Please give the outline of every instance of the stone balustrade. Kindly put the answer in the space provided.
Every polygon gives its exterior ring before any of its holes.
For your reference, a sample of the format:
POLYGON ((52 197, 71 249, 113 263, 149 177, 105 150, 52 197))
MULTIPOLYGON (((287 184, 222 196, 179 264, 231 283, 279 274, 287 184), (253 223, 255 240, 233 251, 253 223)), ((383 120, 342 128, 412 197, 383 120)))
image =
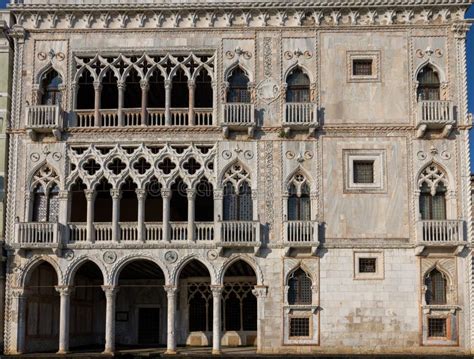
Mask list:
POLYGON ((255 124, 255 109, 253 104, 247 103, 227 103, 223 105, 223 123, 228 126, 232 126, 235 125, 239 126, 244 125, 251 125, 255 124))
POLYGON ((59 105, 35 105, 35 106, 26 106, 26 127, 32 139, 35 140, 38 133, 47 133, 51 132, 58 140, 60 137, 60 133, 63 127, 63 116, 62 111, 59 105))
POLYGON ((454 106, 452 101, 441 101, 419 101, 417 109, 417 137, 421 138, 423 136, 427 129, 443 129, 442 137, 446 138, 449 134, 455 121, 454 118, 454 106))
POLYGON ((55 222, 19 222, 15 224, 16 238, 15 247, 23 249, 34 248, 59 248, 61 238, 59 233, 60 229, 59 224, 55 222))
POLYGON ((460 220, 422 220, 417 222, 417 242, 422 244, 435 245, 440 244, 438 245, 455 244, 464 241, 464 221, 460 220))
POLYGON ((283 125, 286 126, 317 125, 318 121, 317 110, 316 104, 310 103, 285 103, 284 110, 284 114, 283 125))
POLYGON ((283 241, 288 251, 292 248, 311 248, 311 251, 314 255, 319 245, 319 224, 317 221, 305 220, 293 220, 291 221, 284 221, 284 228, 283 241))
POLYGON ((218 245, 223 248, 242 247, 253 247, 257 252, 261 245, 260 225, 259 221, 220 221, 218 224, 220 228, 220 240, 218 245))

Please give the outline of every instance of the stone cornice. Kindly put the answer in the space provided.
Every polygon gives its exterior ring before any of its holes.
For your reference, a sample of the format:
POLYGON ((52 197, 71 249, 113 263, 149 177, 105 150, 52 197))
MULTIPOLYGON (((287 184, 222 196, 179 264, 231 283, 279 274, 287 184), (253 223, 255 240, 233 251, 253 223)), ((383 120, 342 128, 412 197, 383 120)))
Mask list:
POLYGON ((98 8, 69 8, 65 6, 56 9, 52 6, 41 8, 13 8, 13 13, 16 18, 16 23, 29 30, 42 29, 152 29, 161 28, 165 29, 184 28, 236 28, 297 27, 343 26, 402 25, 446 24, 463 22, 467 3, 463 2, 459 4, 452 3, 446 4, 440 1, 441 6, 429 5, 424 6, 404 5, 393 5, 389 7, 369 6, 359 7, 355 4, 352 8, 335 2, 331 7, 315 7, 314 3, 309 6, 302 6, 299 2, 297 7, 288 5, 275 8, 262 6, 266 3, 257 3, 253 6, 248 8, 236 5, 229 10, 227 6, 219 7, 217 11, 196 6, 195 8, 157 9, 156 5, 152 8, 109 7, 104 9, 98 8))

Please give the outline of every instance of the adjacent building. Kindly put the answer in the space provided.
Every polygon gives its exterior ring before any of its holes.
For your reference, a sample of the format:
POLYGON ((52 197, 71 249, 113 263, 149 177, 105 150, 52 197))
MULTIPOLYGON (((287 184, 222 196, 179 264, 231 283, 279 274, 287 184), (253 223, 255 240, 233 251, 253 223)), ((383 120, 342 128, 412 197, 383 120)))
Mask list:
POLYGON ((9 143, 5 246, 7 253, 5 348, 7 354, 46 351, 68 352, 80 347, 99 348, 107 353, 136 345, 166 347, 167 353, 176 353, 181 345, 206 347, 216 355, 226 346, 255 346, 258 353, 471 353, 474 335, 471 250, 472 234, 468 131, 472 122, 467 110, 465 37, 470 25, 463 18, 471 0, 326 0, 302 1, 150 0, 132 1, 12 0, 10 8, 15 20, 9 34, 14 44, 12 105, 9 143))

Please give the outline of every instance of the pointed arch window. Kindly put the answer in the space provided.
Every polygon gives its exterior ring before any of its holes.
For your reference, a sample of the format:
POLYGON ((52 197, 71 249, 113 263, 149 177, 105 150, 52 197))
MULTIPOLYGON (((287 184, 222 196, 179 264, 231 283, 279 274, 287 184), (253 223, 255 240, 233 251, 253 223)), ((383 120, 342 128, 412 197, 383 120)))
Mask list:
POLYGON ((227 103, 251 103, 251 98, 249 88, 249 79, 246 73, 239 67, 236 67, 232 72, 228 80, 229 86, 227 97, 227 103))
POLYGON ((292 273, 288 281, 288 302, 290 305, 297 304, 312 304, 312 280, 305 271, 299 268, 292 273))
POLYGON ((54 170, 52 170, 47 164, 37 171, 33 177, 32 205, 31 218, 32 222, 56 222, 58 218, 59 206, 59 194, 58 177, 54 170))
POLYGON ((289 197, 288 198, 288 220, 293 221, 307 221, 311 219, 310 189, 305 178, 300 172, 293 177, 288 186, 289 197))
POLYGON ((223 219, 231 221, 252 221, 253 215, 252 190, 249 182, 250 178, 249 173, 239 164, 234 164, 226 173, 224 177, 224 195, 223 199, 224 205, 223 219))
POLYGON ((54 69, 51 69, 45 73, 42 77, 41 82, 41 105, 60 105, 62 96, 61 92, 62 78, 54 69))
POLYGON ((306 103, 310 102, 310 82, 309 78, 302 70, 302 69, 297 67, 288 74, 287 81, 286 102, 292 103, 306 103))
POLYGON ((426 275, 425 279, 426 293, 426 304, 441 305, 447 304, 446 293, 447 281, 444 275, 439 270, 435 268, 430 272, 426 275))
POLYGON ((446 202, 447 182, 445 173, 435 164, 431 164, 425 168, 422 172, 418 183, 420 190, 419 203, 421 219, 424 220, 446 220, 446 202))
POLYGON ((439 77, 437 73, 433 68, 433 67, 428 65, 422 68, 418 74, 417 78, 418 84, 417 93, 417 97, 419 101, 435 101, 440 100, 440 82, 439 77))

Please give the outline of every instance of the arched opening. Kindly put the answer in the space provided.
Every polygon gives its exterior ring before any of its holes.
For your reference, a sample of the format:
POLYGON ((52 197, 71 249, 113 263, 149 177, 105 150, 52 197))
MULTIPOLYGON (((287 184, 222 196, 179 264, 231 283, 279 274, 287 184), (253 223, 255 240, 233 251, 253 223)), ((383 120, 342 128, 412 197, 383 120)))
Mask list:
POLYGON ((222 307, 222 323, 224 334, 222 339, 223 345, 235 346, 236 345, 255 345, 257 330, 257 301, 252 292, 257 281, 255 272, 251 266, 246 262, 242 260, 238 260, 228 267, 225 272, 224 281, 224 287, 222 295, 223 304, 222 307))
POLYGON ((129 176, 125 181, 120 188, 121 193, 120 206, 121 209, 120 214, 120 222, 138 222, 138 202, 136 190, 137 186, 129 176))
POLYGON ((213 188, 212 184, 205 178, 202 178, 196 187, 195 212, 195 220, 198 222, 214 222, 214 209, 213 188))
POLYGON ((244 180, 236 189, 235 184, 228 182, 224 185, 224 194, 223 201, 224 205, 223 220, 228 221, 250 221, 253 217, 253 207, 250 184, 244 180))
POLYGON ((212 80, 211 78, 205 69, 201 69, 200 74, 196 77, 195 88, 195 101, 194 108, 213 108, 213 95, 212 80))
POLYGON ((160 267, 154 262, 147 260, 136 260, 127 264, 119 273, 118 284, 120 288, 116 298, 115 329, 117 346, 124 348, 137 345, 151 347, 155 347, 166 342, 166 327, 167 297, 163 288, 164 282, 164 275, 160 267))
POLYGON ((176 72, 172 79, 171 102, 171 107, 176 109, 181 108, 189 108, 189 94, 188 79, 183 69, 179 68, 176 72))
POLYGON ((112 198, 111 193, 112 185, 104 178, 102 178, 95 188, 96 194, 94 204, 94 222, 112 222, 112 198))
POLYGON ((303 72, 301 68, 296 67, 288 74, 287 79, 286 102, 291 103, 307 103, 311 101, 310 96, 310 81, 308 76, 303 72))
POLYGON ((419 196, 421 220, 446 220, 446 188, 443 183, 439 183, 436 185, 434 193, 432 193, 432 190, 427 183, 423 183, 420 189, 420 198, 419 196))
POLYGON ((204 264, 197 260, 191 260, 182 268, 179 278, 179 286, 182 292, 187 294, 182 298, 183 302, 180 307, 183 308, 183 317, 188 319, 186 323, 183 323, 182 333, 177 337, 187 338, 184 344, 195 346, 207 346, 211 345, 210 336, 212 332, 213 320, 213 298, 210 286, 211 280, 209 271, 204 264))
POLYGON ((117 79, 114 73, 111 69, 108 69, 102 79, 101 102, 100 109, 118 109, 118 94, 117 79))
POLYGON ((39 184, 36 185, 33 191, 33 203, 32 222, 57 222, 58 218, 59 208, 59 187, 55 182, 51 187, 45 189, 43 185, 39 184))
POLYGON ((148 97, 148 106, 151 108, 156 108, 165 109, 165 88, 164 84, 165 82, 164 78, 159 70, 155 69, 152 75, 149 79, 148 84, 149 82, 148 97))
POLYGON ((170 220, 173 222, 186 222, 188 219, 188 211, 187 186, 179 176, 175 181, 171 187, 171 192, 172 192, 170 204, 170 220))
POLYGON ((142 93, 140 83, 140 77, 138 73, 134 67, 129 72, 125 82, 124 103, 124 108, 141 108, 141 95, 142 93))
POLYGON ((61 103, 62 96, 61 92, 62 80, 61 76, 53 69, 51 68, 42 76, 41 81, 41 105, 60 105, 61 103))
POLYGON ((290 275, 288 282, 288 304, 293 305, 312 305, 312 280, 306 272, 300 268, 299 268, 290 275))
POLYGON ((154 176, 146 186, 145 214, 145 222, 162 222, 163 218, 163 200, 161 194, 161 183, 154 176))
POLYGON ((227 95, 227 103, 250 103, 251 101, 250 93, 249 88, 249 79, 247 75, 240 67, 236 67, 231 73, 228 79, 229 85, 227 95))
POLYGON ((292 179, 289 184, 288 189, 288 221, 309 221, 311 217, 310 189, 305 178, 302 174, 296 174, 292 179))
POLYGON ((446 294, 447 290, 447 281, 443 273, 441 273, 438 269, 434 268, 425 277, 425 282, 426 290, 425 297, 427 305, 443 305, 447 304, 447 298, 446 294))
POLYGON ((440 100, 440 82, 438 74, 431 65, 425 65, 419 72, 417 76, 418 85, 417 92, 417 97, 418 101, 435 101, 440 100))
POLYGON ((102 350, 105 337, 105 296, 101 287, 104 283, 103 275, 99 267, 93 261, 85 261, 75 272, 72 283, 73 289, 70 299, 70 314, 69 339, 70 348, 77 348, 86 347, 90 350, 102 350))
POLYGON ((78 81, 78 85, 76 97, 76 109, 81 110, 90 110, 94 109, 95 94, 94 83, 94 78, 88 70, 84 70, 81 75, 78 81))
POLYGON ((58 283, 58 279, 56 271, 52 265, 47 262, 43 261, 33 269, 27 280, 25 287, 27 295, 26 304, 25 343, 27 352, 54 352, 58 350, 59 336, 59 313, 60 299, 55 287, 58 283))
POLYGON ((77 179, 71 187, 70 192, 70 217, 69 221, 75 223, 85 223, 87 220, 87 202, 85 192, 87 188, 81 179, 77 179))

